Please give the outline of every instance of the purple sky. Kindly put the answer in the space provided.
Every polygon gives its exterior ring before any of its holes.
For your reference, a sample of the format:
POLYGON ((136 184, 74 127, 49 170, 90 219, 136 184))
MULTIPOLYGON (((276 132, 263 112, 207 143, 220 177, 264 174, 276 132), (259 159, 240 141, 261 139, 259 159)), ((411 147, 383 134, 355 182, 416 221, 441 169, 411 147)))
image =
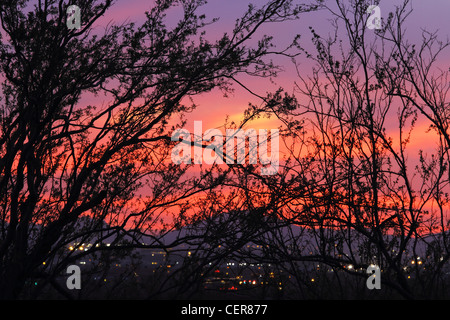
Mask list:
MULTIPOLYGON (((439 30, 439 35, 444 39, 448 36, 450 28, 450 0, 434 0, 430 1, 414 0, 410 2, 413 11, 407 22, 407 33, 409 41, 416 43, 421 43, 421 29, 425 28, 431 31, 439 30)), ((299 20, 280 24, 273 24, 261 29, 261 34, 265 33, 274 35, 274 42, 281 47, 289 43, 295 34, 300 34, 304 35, 302 43, 306 46, 310 46, 310 35, 308 27, 312 26, 319 34, 324 35, 331 30, 329 21, 330 13, 326 11, 320 11, 303 14, 299 20)), ((200 104, 200 108, 193 116, 197 120, 210 120, 218 116, 222 118, 226 114, 231 115, 240 113, 247 106, 248 102, 252 100, 256 102, 252 96, 238 89, 234 97, 224 98, 217 92, 212 92, 197 100, 200 104)), ((266 0, 255 0, 251 1, 241 0, 211 0, 201 9, 209 18, 220 17, 220 21, 207 31, 212 38, 232 29, 234 22, 246 9, 249 2, 259 6, 264 4, 266 0)), ((139 22, 145 18, 144 11, 149 9, 154 1, 136 0, 117 0, 116 4, 111 8, 102 21, 110 21, 121 22, 126 20, 139 22)), ((278 62, 286 67, 286 71, 280 74, 275 84, 270 83, 268 79, 259 79, 248 84, 250 88, 263 95, 267 92, 282 86, 288 91, 292 91, 293 84, 296 79, 296 75, 293 71, 292 65, 285 59, 278 62)), ((385 0, 380 3, 381 14, 384 18, 395 6, 403 2, 398 0, 390 1, 385 0)), ((450 64, 450 54, 449 52, 447 61, 443 61, 446 65, 450 64)), ((334 1, 328 0, 329 5, 333 7, 334 1)))

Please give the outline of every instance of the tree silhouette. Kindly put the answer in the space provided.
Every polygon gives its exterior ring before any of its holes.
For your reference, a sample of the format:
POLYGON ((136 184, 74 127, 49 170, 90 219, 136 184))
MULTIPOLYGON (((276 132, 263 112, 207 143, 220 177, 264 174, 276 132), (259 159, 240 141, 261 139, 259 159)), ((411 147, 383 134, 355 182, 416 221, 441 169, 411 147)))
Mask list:
MULTIPOLYGON (((146 14, 146 22, 109 25, 101 35, 95 26, 113 4, 110 0, 77 2, 49 1, 33 3, 18 0, 0 4, 0 65, 2 84, 0 99, 0 299, 41 297, 49 286, 67 298, 74 297, 59 281, 67 266, 88 258, 97 258, 98 264, 83 273, 85 277, 102 281, 115 263, 126 257, 131 264, 112 289, 143 296, 149 298, 165 296, 190 297, 200 292, 205 281, 227 260, 263 264, 265 280, 275 279, 270 297, 367 297, 440 298, 448 296, 450 151, 448 85, 449 70, 440 70, 437 62, 450 43, 438 40, 437 33, 424 31, 419 45, 409 42, 405 27, 410 1, 406 1, 383 19, 379 30, 367 28, 369 0, 356 0, 306 5, 287 0, 269 0, 259 8, 251 5, 230 31, 212 42, 206 34, 215 21, 197 13, 206 0, 160 0, 146 14), (261 104, 251 104, 240 124, 225 124, 242 128, 261 116, 276 116, 282 123, 280 129, 284 158, 276 175, 262 175, 256 165, 250 163, 199 166, 193 174, 192 165, 171 163, 172 133, 186 124, 186 115, 196 108, 193 97, 217 88, 227 93, 236 84, 253 93, 261 104), (330 14, 332 31, 325 37, 310 27, 313 51, 305 49, 296 36, 288 49, 274 51, 271 36, 262 36, 254 46, 249 45, 263 24, 297 19, 300 14, 321 8, 330 14), (299 74, 295 92, 289 95, 281 89, 264 97, 252 92, 238 76, 271 77, 280 69, 267 58, 273 53, 313 61, 315 66, 309 74, 295 64, 299 74), (133 249, 157 249, 172 259, 182 257, 177 269, 168 265, 143 280, 135 278, 139 268, 133 249), (367 268, 374 263, 381 268, 381 290, 369 290, 365 285, 367 268), (81 29, 70 29, 66 24, 68 6, 78 4, 82 19, 81 29), (435 146, 414 146, 414 138, 426 127, 435 146), (166 17, 175 6, 183 10, 182 18, 170 28, 166 17)), ((96 291, 94 297, 111 293, 98 291, 95 280, 88 289, 96 291)), ((270 287, 263 287, 260 293, 264 298, 270 287)))
POLYGON ((68 296, 54 279, 68 266, 81 257, 97 252, 136 247, 165 248, 181 243, 183 239, 167 244, 160 244, 155 228, 170 230, 200 217, 191 217, 187 213, 194 205, 187 200, 205 190, 212 190, 223 181, 223 175, 215 176, 206 170, 196 179, 187 175, 188 166, 179 166, 169 162, 171 146, 170 132, 183 126, 184 122, 173 123, 196 106, 188 101, 193 96, 218 88, 228 90, 237 75, 267 76, 276 73, 276 66, 263 58, 273 52, 270 37, 264 37, 253 47, 246 46, 248 41, 264 23, 289 20, 316 7, 295 5, 291 1, 279 0, 269 1, 260 8, 251 6, 237 22, 233 30, 214 42, 206 40, 204 33, 213 22, 195 12, 206 2, 201 0, 159 0, 146 14, 146 21, 137 27, 134 23, 108 26, 102 35, 93 27, 112 5, 112 1, 80 1, 76 3, 60 1, 40 1, 35 4, 19 0, 0 3, 1 26, 0 65, 2 78, 0 146, 0 193, 1 197, 0 226, 0 298, 21 298, 28 279, 40 279, 39 288, 50 284, 68 296), (66 10, 71 3, 79 6, 82 19, 81 29, 69 29, 66 25, 66 10), (169 9, 179 5, 183 10, 182 18, 172 29, 166 25, 165 17, 169 9), (95 105, 87 105, 85 98, 97 98, 95 105), (78 250, 84 242, 93 245, 83 250, 78 250), (74 250, 66 249, 75 244, 74 250))
MULTIPOLYGON (((383 20, 381 30, 366 29, 369 1, 354 0, 347 3, 339 1, 334 4, 321 6, 331 15, 333 29, 328 36, 322 36, 311 27, 311 35, 315 51, 301 49, 302 56, 314 61, 314 68, 309 74, 298 67, 297 93, 291 98, 298 106, 277 113, 286 123, 284 133, 287 156, 279 175, 267 179, 248 169, 247 179, 235 187, 241 188, 253 203, 259 203, 272 223, 271 231, 260 235, 258 240, 267 250, 253 257, 277 263, 291 274, 295 288, 307 290, 315 297, 329 296, 331 292, 320 292, 325 286, 336 295, 356 297, 370 296, 371 292, 365 287, 366 269, 371 263, 380 266, 384 297, 429 298, 446 296, 449 249, 448 235, 449 139, 448 70, 441 70, 437 65, 440 54, 448 48, 448 42, 439 41, 436 34, 424 31, 422 42, 416 45, 407 40, 405 21, 410 12, 408 0, 383 20), (415 151, 412 141, 418 129, 417 122, 430 129, 436 148, 430 151, 430 146, 421 146, 421 151, 415 151), (360 279, 359 291, 348 290, 348 279, 360 279)), ((269 98, 268 103, 254 112, 273 112, 269 98)), ((283 97, 277 93, 278 101, 283 97)))

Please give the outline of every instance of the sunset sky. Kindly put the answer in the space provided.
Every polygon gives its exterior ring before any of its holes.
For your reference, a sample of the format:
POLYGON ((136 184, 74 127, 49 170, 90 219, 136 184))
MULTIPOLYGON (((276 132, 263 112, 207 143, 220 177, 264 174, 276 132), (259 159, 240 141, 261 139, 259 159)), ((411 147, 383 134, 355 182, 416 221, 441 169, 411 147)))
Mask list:
MULTIPOLYGON (((210 128, 221 128, 224 124, 226 115, 238 122, 242 117, 242 113, 248 106, 249 102, 259 104, 259 100, 235 84, 235 93, 226 98, 218 89, 193 99, 198 104, 198 108, 188 117, 187 129, 192 132, 194 121, 203 121, 203 130, 210 128)), ((446 40, 449 34, 450 20, 448 16, 450 12, 450 1, 446 0, 423 1, 411 0, 412 13, 405 22, 407 40, 420 46, 422 42, 422 29, 432 32, 437 31, 442 40, 446 40)), ((308 49, 314 50, 311 41, 310 26, 314 28, 318 34, 325 36, 333 31, 330 21, 331 17, 330 12, 324 10, 302 14, 298 20, 268 25, 262 27, 255 40, 264 34, 272 35, 274 44, 280 49, 290 44, 295 35, 301 34, 301 45, 308 49)), ((245 1, 241 0, 231 0, 225 1, 211 0, 200 10, 210 19, 218 17, 219 21, 206 29, 206 37, 212 40, 220 38, 224 32, 231 32, 236 18, 240 17, 245 11, 249 2, 259 6, 265 4, 264 0, 245 1)), ((284 69, 276 79, 248 78, 242 80, 248 88, 262 96, 269 92, 273 92, 280 87, 284 88, 286 92, 293 93, 298 76, 290 59, 284 57, 274 56, 274 61, 284 69)), ((151 7, 152 1, 135 0, 131 1, 123 1, 119 0, 98 23, 99 28, 109 22, 114 22, 118 23, 128 21, 142 22, 145 17, 144 12, 151 7)), ((413 158, 417 157, 419 150, 433 151, 436 145, 432 140, 437 136, 433 131, 429 132, 429 125, 418 122, 413 133, 409 147, 409 151, 413 158)), ((398 0, 393 1, 381 1, 380 6, 382 18, 386 18, 388 13, 404 1, 398 0)), ((273 120, 261 119, 249 124, 251 128, 263 128, 268 129, 277 128, 279 123, 273 120)), ((299 56, 297 62, 300 66, 300 70, 306 77, 314 64, 303 56, 299 56)), ((392 123, 392 127, 387 129, 394 142, 398 144, 398 119, 388 119, 387 123, 392 123)), ((450 49, 441 55, 436 65, 445 70, 450 64, 450 49)), ((169 21, 176 21, 177 10, 173 10, 173 16, 169 16, 169 21)), ((327 1, 332 8, 336 1, 327 1)))
POLYGON ((49 299, 53 294, 67 298, 137 296, 149 299, 206 297, 211 300, 232 289, 232 298, 246 298, 234 292, 242 284, 243 293, 249 292, 244 276, 251 274, 256 296, 268 300, 333 297, 355 290, 356 299, 362 292, 350 276, 360 277, 366 266, 382 271, 388 297, 421 297, 428 293, 450 297, 450 175, 450 0, 187 0, 30 0, 0 1, 0 287, 0 299, 49 299), (83 292, 65 282, 65 268, 83 264, 83 292), (366 27, 367 4, 373 1, 386 27, 379 31, 366 27), (325 5, 295 17, 297 5, 316 5, 319 1, 325 5), (389 15, 407 1, 406 15, 389 15), (191 9, 204 2, 193 15, 191 9))
MULTIPOLYGON (((226 98, 217 89, 194 100, 200 107, 190 115, 190 119, 203 122, 203 128, 212 128, 222 126, 227 115, 233 120, 239 120, 243 110, 247 107, 249 102, 259 104, 259 100, 241 88, 235 86, 235 93, 226 98)), ((406 26, 408 40, 413 43, 421 44, 421 30, 438 31, 442 39, 446 39, 450 25, 450 20, 448 16, 450 11, 450 1, 446 0, 420 1, 414 0, 410 3, 413 11, 407 20, 406 26)), ((301 44, 307 48, 311 48, 311 37, 308 27, 312 26, 319 34, 325 35, 332 30, 330 22, 330 13, 326 11, 320 11, 302 14, 299 20, 267 25, 261 29, 259 35, 268 34, 274 36, 274 43, 280 48, 287 46, 296 34, 302 35, 301 44)), ((217 39, 225 32, 232 30, 235 19, 241 16, 245 11, 249 2, 259 6, 264 4, 264 0, 245 1, 241 0, 211 0, 200 10, 210 19, 216 17, 221 18, 218 22, 207 28, 207 37, 212 40, 217 39)), ((118 23, 128 21, 142 22, 145 18, 144 12, 152 6, 153 1, 136 0, 126 1, 117 0, 115 4, 97 24, 98 29, 110 22, 118 23)), ((297 75, 290 60, 286 58, 274 57, 274 61, 281 65, 284 69, 274 81, 259 78, 247 79, 246 84, 253 91, 261 95, 271 92, 282 86, 290 94, 294 89, 294 83, 297 79, 297 75)), ((397 0, 393 1, 381 1, 380 6, 382 18, 385 18, 395 5, 402 3, 402 1, 397 0)), ((260 120, 260 122, 252 124, 254 128, 276 128, 278 124, 267 120, 260 120)), ((307 75, 312 64, 303 55, 297 60, 307 75)), ((450 63, 450 54, 447 50, 447 55, 442 55, 438 65, 445 69, 450 63)), ((420 144, 428 138, 419 136, 413 141, 420 144)), ((177 10, 173 10, 173 16, 167 17, 176 22, 177 10)), ((423 134, 426 128, 418 128, 423 134)), ((331 7, 335 1, 328 1, 331 7)))

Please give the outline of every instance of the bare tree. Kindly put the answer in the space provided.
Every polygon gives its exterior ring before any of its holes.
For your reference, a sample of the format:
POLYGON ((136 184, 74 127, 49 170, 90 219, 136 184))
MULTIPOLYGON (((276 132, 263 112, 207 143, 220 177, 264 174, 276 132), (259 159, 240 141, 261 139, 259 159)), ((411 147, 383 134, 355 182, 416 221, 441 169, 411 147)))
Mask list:
POLYGON ((303 56, 316 62, 309 76, 300 68, 296 96, 289 99, 294 104, 281 112, 273 108, 273 101, 282 101, 282 96, 277 94, 278 99, 268 99, 266 105, 256 112, 275 112, 286 124, 286 149, 289 154, 280 173, 268 180, 252 171, 245 183, 239 185, 253 202, 265 209, 275 227, 260 236, 261 243, 265 243, 268 249, 260 257, 276 262, 292 274, 297 289, 312 290, 332 279, 336 289, 344 295, 349 293, 339 278, 360 278, 359 287, 365 289, 366 268, 373 263, 381 267, 384 293, 392 297, 419 298, 443 297, 448 287, 448 251, 449 131, 448 70, 440 70, 436 64, 440 54, 448 48, 448 42, 440 42, 436 34, 424 31, 423 40, 418 46, 407 41, 404 26, 405 20, 409 14, 409 0, 384 19, 381 30, 366 29, 370 1, 356 0, 347 3, 339 1, 332 5, 325 3, 322 7, 330 13, 332 32, 324 37, 311 28, 314 53, 300 48, 303 56), (418 130, 417 123, 426 124, 435 135, 436 149, 414 153, 410 140, 418 130), (309 270, 312 275, 322 274, 313 280, 298 270, 309 270))

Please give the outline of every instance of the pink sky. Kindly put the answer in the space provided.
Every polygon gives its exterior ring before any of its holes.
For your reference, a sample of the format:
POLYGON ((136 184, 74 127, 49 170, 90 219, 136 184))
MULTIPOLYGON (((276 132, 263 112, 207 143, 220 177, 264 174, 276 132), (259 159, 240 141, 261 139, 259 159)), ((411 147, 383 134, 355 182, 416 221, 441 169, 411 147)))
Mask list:
MULTIPOLYGON (((218 89, 194 98, 198 108, 188 116, 188 121, 186 129, 192 131, 193 121, 202 121, 204 130, 211 128, 222 128, 227 116, 232 120, 239 122, 243 112, 248 106, 249 102, 259 105, 261 101, 235 84, 235 93, 225 98, 218 89)), ((298 20, 266 25, 262 27, 258 35, 251 41, 255 41, 265 34, 274 36, 273 40, 277 48, 283 48, 289 44, 296 34, 302 35, 301 44, 313 52, 309 27, 313 27, 320 35, 324 36, 334 31, 329 21, 331 14, 326 10, 302 14, 298 20)), ((450 24, 448 17, 450 10, 450 1, 446 0, 423 1, 412 0, 410 6, 413 10, 406 23, 406 35, 410 43, 421 44, 421 32, 423 28, 432 31, 438 30, 441 38, 445 40, 448 35, 450 24)), ((198 13, 205 13, 208 19, 219 17, 219 21, 206 29, 206 37, 212 41, 221 37, 223 33, 232 31, 235 20, 245 12, 249 3, 261 6, 267 1, 263 0, 246 1, 242 0, 210 0, 198 13)), ((285 69, 274 79, 252 78, 248 77, 239 79, 253 91, 259 95, 264 96, 269 92, 273 92, 282 86, 288 93, 292 93, 298 77, 292 63, 288 58, 276 56, 273 60, 285 69)), ((109 22, 119 23, 132 20, 138 24, 143 22, 145 18, 145 11, 150 9, 154 1, 133 0, 129 1, 117 0, 113 6, 97 24, 98 31, 109 22)), ((418 149, 435 146, 429 142, 434 132, 426 133, 428 126, 419 123, 415 129, 410 151, 417 155, 418 149)), ((246 126, 257 129, 263 128, 268 129, 278 128, 279 124, 276 120, 262 119, 246 126)), ((382 18, 387 18, 388 13, 404 1, 398 0, 392 1, 381 1, 380 6, 382 18)), ((304 75, 309 75, 312 63, 302 55, 297 60, 300 66, 300 72, 304 75)), ((387 122, 393 123, 387 128, 392 138, 398 137, 397 118, 390 118, 387 122)), ((450 65, 450 49, 441 56, 438 66, 445 69, 450 65)), ((169 23, 176 22, 179 17, 180 7, 170 10, 169 23)), ((334 1, 325 1, 332 7, 336 6, 334 1)), ((92 103, 99 103, 96 98, 92 103)))
MULTIPOLYGON (((243 112, 248 106, 249 102, 260 104, 259 100, 240 87, 236 85, 234 94, 226 97, 218 90, 195 97, 194 101, 198 104, 198 108, 188 116, 188 123, 186 129, 192 131, 193 121, 202 121, 204 130, 211 128, 220 128, 225 123, 225 117, 229 116, 231 120, 239 121, 243 112)), ((264 34, 274 35, 274 42, 278 48, 282 48, 289 44, 296 34, 302 34, 301 44, 313 52, 309 27, 312 26, 320 35, 324 36, 334 31, 329 21, 331 15, 327 10, 302 14, 298 20, 268 25, 262 27, 255 41, 264 34)), ((432 31, 439 30, 439 34, 445 41, 450 25, 448 15, 450 11, 450 1, 446 0, 421 1, 412 0, 410 6, 413 10, 406 23, 406 35, 410 43, 421 44, 421 32, 423 28, 432 31)), ((234 25, 235 20, 245 12, 249 3, 261 6, 267 1, 263 0, 246 1, 242 0, 210 0, 207 5, 201 8, 200 13, 205 13, 208 18, 221 18, 218 22, 212 26, 208 27, 206 37, 212 40, 218 39, 224 32, 230 32, 234 25)), ((264 96, 268 92, 273 92, 281 86, 289 93, 293 93, 294 84, 298 79, 295 69, 289 59, 277 56, 273 58, 277 64, 282 65, 284 69, 272 83, 269 79, 255 78, 242 78, 245 85, 258 94, 264 96)), ((120 23, 127 21, 134 21, 139 24, 145 19, 145 11, 150 9, 154 1, 133 0, 129 1, 117 0, 115 4, 98 23, 98 29, 110 22, 120 23)), ((426 133, 428 126, 419 123, 416 128, 409 151, 416 155, 419 149, 434 147, 430 140, 434 133, 426 133)), ((392 1, 382 1, 379 5, 381 12, 382 18, 387 18, 388 13, 404 1, 396 0, 392 1)), ((262 119, 248 125, 256 129, 262 128, 269 129, 277 128, 279 124, 276 120, 262 119)), ((310 74, 311 61, 300 55, 300 71, 306 75, 310 74)), ((392 138, 398 137, 397 118, 388 119, 392 127, 387 128, 392 138)), ((446 55, 442 55, 438 65, 445 70, 450 64, 450 50, 446 50, 446 55)), ((176 22, 181 9, 174 8, 170 11, 169 22, 176 22)), ((335 2, 329 0, 325 2, 334 8, 335 2)))
MULTIPOLYGON (((192 120, 202 120, 207 128, 222 125, 226 114, 235 119, 247 107, 249 102, 259 103, 258 99, 236 86, 236 91, 234 95, 227 98, 223 97, 221 93, 216 90, 194 100, 200 105, 192 115, 192 120)), ((450 1, 445 0, 421 1, 415 0, 410 3, 413 10, 412 15, 408 18, 407 29, 408 39, 412 42, 421 43, 420 32, 423 27, 431 31, 440 30, 441 37, 447 37, 450 26, 448 15, 450 11, 450 1)), ((304 34, 302 44, 310 47, 310 35, 308 27, 312 26, 318 33, 324 35, 332 30, 329 22, 330 14, 324 11, 303 14, 299 20, 280 24, 271 24, 261 29, 260 35, 265 33, 274 35, 274 41, 280 48, 288 44, 296 34, 304 34)), ((207 35, 212 39, 218 38, 224 32, 231 30, 235 21, 246 9, 249 2, 259 6, 264 4, 265 0, 246 1, 242 0, 211 0, 201 9, 209 18, 220 17, 219 21, 207 30, 207 35)), ((99 24, 109 21, 119 22, 128 21, 134 21, 139 22, 145 19, 144 11, 148 10, 152 5, 154 1, 133 0, 129 1, 117 0, 115 5, 109 11, 99 24)), ((297 77, 288 59, 277 59, 278 63, 284 66, 285 70, 275 80, 277 84, 273 84, 267 79, 254 79, 245 83, 249 88, 262 95, 281 86, 288 92, 292 92, 297 77)), ((380 6, 382 17, 386 18, 388 12, 392 10, 395 4, 399 4, 403 1, 397 0, 393 1, 381 1, 380 6)), ((450 65, 450 51, 442 63, 443 67, 450 65)), ((299 62, 309 71, 309 62, 304 59, 299 62)), ((177 10, 173 10, 175 18, 177 10)), ((333 1, 328 1, 332 7, 333 1)))

